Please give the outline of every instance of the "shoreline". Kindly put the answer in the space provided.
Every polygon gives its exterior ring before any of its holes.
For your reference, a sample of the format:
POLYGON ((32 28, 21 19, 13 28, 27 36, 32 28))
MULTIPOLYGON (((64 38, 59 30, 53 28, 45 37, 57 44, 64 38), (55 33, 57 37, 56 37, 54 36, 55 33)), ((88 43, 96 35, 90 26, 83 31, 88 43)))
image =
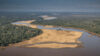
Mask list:
MULTIPOLYGON (((32 25, 36 25, 45 26, 43 27, 48 26, 51 28, 54 27, 59 27, 68 28, 81 30, 89 33, 93 35, 95 35, 99 37, 100 37, 100 34, 94 33, 95 32, 90 32, 90 31, 85 29, 73 27, 67 27, 61 26, 49 25, 45 25, 37 24, 33 24, 31 23, 37 21, 35 20, 26 20, 26 21, 30 21, 28 23, 32 25)), ((25 22, 25 21, 16 21, 19 22, 25 22)), ((26 22, 26 23, 27 23, 27 22, 26 22)))
MULTIPOLYGON (((82 36, 82 32, 78 32, 78 31, 64 31, 64 30, 60 30, 58 31, 59 30, 41 29, 44 33, 41 34, 42 34, 35 37, 35 38, 31 38, 29 40, 26 40, 18 43, 20 43, 10 44, 7 46, 6 47, 2 47, 2 48, 7 48, 7 47, 19 47, 23 45, 32 44, 33 43, 34 44, 34 43, 38 43, 38 42, 45 42, 45 41, 48 42, 48 41, 53 41, 53 42, 55 41, 55 42, 61 42, 62 43, 62 42, 67 42, 70 43, 70 42, 73 42, 74 43, 75 42, 76 43, 76 42, 79 42, 80 43, 80 41, 77 40, 80 39, 81 36, 82 36), (67 33, 67 35, 63 33, 67 33), (56 39, 54 39, 54 36, 56 39), (54 32, 52 33, 52 32, 54 32), (66 36, 68 36, 66 37, 66 36), (61 38, 61 37, 63 37, 61 38), (69 38, 69 37, 71 37, 69 38)), ((24 24, 24 26, 31 27, 31 28, 35 28, 33 27, 34 25, 37 26, 37 25, 34 24, 31 24, 34 20, 31 21, 31 20, 30 21, 28 20, 28 21, 18 21, 18 23, 27 23, 30 24, 30 26, 28 26, 26 24, 24 24)), ((55 45, 51 43, 51 45, 50 46, 47 44, 46 45, 43 45, 44 47, 50 47, 51 46, 51 49, 52 47, 57 48, 56 46, 59 46, 59 44, 57 44, 55 45), (51 46, 52 44, 53 46, 51 46)), ((68 47, 73 47, 73 48, 76 47, 77 45, 74 46, 74 45, 65 45, 67 47, 68 46, 68 47)), ((37 47, 40 47, 42 44, 39 45, 37 47)), ((15 24, 12 25, 17 25, 16 23, 17 23, 16 21, 15 24)), ((61 46, 59 48, 63 48, 63 46, 61 46)), ((54 27, 54 26, 51 26, 51 28, 54 27)), ((23 26, 23 24, 21 26, 23 26)), ((17 24, 20 25, 20 24, 17 24)), ((45 26, 44 26, 45 27, 45 26)), ((55 26, 56 27, 56 26, 55 26)), ((38 27, 37 27, 38 28, 38 27)), ((34 46, 33 46, 34 47, 34 46)))
MULTIPOLYGON (((54 25, 40 25, 40 24, 31 24, 32 22, 36 20, 28 20, 28 21, 16 21, 20 23, 21 22, 21 23, 24 23, 24 22, 32 25, 31 26, 34 26, 35 25, 35 26, 38 26, 38 25, 43 26, 44 28, 53 28, 53 27, 71 28, 71 29, 77 29, 77 30, 81 30, 81 31, 88 32, 89 34, 92 34, 90 36, 94 35, 100 37, 100 35, 96 33, 94 33, 89 31, 81 28, 75 28, 75 27, 54 26, 54 25)), ((9 44, 8 46, 0 47, 0 48, 19 47, 19 46, 16 46, 16 44, 18 44, 18 43, 15 43, 15 45, 14 44, 9 44)), ((26 25, 21 25, 21 26, 26 26, 26 25)), ((30 26, 27 26, 27 27, 30 27, 30 26)), ((34 27, 31 27, 31 28, 34 28, 34 27)), ((80 39, 81 36, 78 39, 80 39)), ((43 30, 42 28, 41 30, 43 30)), ((27 41, 26 39, 25 41, 27 41)), ((16 23, 16 22, 15 23, 16 23)), ((15 24, 16 25, 16 24, 15 24)), ((19 25, 18 26, 19 26, 19 25)), ((23 42, 23 41, 22 41, 23 42)), ((20 42, 19 42, 20 43, 20 42)))
POLYGON ((51 26, 53 27, 57 27, 68 28, 75 29, 87 32, 93 35, 95 35, 99 37, 100 37, 100 34, 99 34, 92 32, 89 31, 81 28, 70 27, 58 26, 50 25, 46 25, 34 24, 36 25, 45 26, 43 27, 48 26, 52 27, 51 26))

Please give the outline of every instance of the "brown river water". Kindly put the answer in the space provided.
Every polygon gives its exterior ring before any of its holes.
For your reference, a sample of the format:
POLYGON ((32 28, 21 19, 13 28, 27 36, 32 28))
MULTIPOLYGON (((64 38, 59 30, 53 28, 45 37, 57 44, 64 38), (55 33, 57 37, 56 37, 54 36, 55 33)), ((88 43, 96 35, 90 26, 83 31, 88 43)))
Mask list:
MULTIPOLYGON (((1 47, 0 52, 0 56, 100 56, 100 37, 94 35, 90 36, 92 35, 87 32, 82 31, 77 29, 65 28, 60 27, 58 28, 54 27, 56 28, 44 28, 47 29, 51 29, 51 30, 55 29, 59 29, 60 28, 62 30, 79 31, 84 33, 83 34, 79 40, 83 43, 82 44, 80 47, 74 48, 31 48, 17 47, 12 47, 4 48, 2 49, 1 47)), ((43 26, 38 26, 39 29, 44 29, 43 26)))

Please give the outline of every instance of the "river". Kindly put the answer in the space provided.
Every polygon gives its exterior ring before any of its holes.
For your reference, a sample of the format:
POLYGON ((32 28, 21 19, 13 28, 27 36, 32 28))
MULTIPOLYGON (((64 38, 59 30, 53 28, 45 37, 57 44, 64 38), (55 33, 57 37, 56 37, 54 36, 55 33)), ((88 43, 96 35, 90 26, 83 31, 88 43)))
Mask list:
MULTIPOLYGON (((59 30, 57 29, 63 30, 78 31, 83 32, 83 34, 79 40, 82 42, 82 46, 77 48, 30 48, 16 47, 11 47, 0 49, 0 56, 100 56, 100 37, 96 36, 84 31, 78 29, 66 28, 59 27, 49 28, 44 28, 43 26, 39 26, 38 24, 38 28, 41 29, 48 29, 55 30, 53 29, 59 30)), ((23 24, 21 23, 15 23, 18 24, 23 24)), ((27 24, 27 26, 29 25, 31 24, 27 24)), ((25 24, 27 23, 22 23, 25 24)))

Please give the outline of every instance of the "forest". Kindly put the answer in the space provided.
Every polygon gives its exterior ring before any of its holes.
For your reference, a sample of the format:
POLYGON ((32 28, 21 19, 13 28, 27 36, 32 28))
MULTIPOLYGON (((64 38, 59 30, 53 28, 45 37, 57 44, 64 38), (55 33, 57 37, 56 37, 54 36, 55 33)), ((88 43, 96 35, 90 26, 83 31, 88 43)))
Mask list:
POLYGON ((38 35, 42 33, 43 32, 39 29, 35 29, 24 26, 20 26, 12 25, 11 23, 19 20, 22 21, 20 20, 24 20, 26 19, 22 19, 18 18, 20 19, 16 18, 6 17, 2 16, 4 17, 0 17, 0 46, 8 46, 10 44, 18 43, 19 42, 30 39, 30 38, 38 35))

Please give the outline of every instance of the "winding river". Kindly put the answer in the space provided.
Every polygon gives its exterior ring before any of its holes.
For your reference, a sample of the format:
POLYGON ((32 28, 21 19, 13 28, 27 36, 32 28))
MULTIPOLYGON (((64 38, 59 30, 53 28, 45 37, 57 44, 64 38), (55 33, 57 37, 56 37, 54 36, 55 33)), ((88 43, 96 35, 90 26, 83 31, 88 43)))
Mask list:
MULTIPOLYGON (((0 49, 0 56, 100 56, 100 37, 96 36, 84 31, 78 29, 66 28, 59 27, 49 28, 45 28, 42 26, 38 25, 38 28, 41 29, 48 29, 55 30, 53 29, 59 30, 57 29, 65 30, 76 31, 83 32, 83 34, 79 40, 82 42, 82 46, 77 48, 30 48, 16 47, 10 47, 2 49, 0 49)), ((27 23, 12 23, 15 24, 27 24, 27 26, 31 25, 27 23)))

